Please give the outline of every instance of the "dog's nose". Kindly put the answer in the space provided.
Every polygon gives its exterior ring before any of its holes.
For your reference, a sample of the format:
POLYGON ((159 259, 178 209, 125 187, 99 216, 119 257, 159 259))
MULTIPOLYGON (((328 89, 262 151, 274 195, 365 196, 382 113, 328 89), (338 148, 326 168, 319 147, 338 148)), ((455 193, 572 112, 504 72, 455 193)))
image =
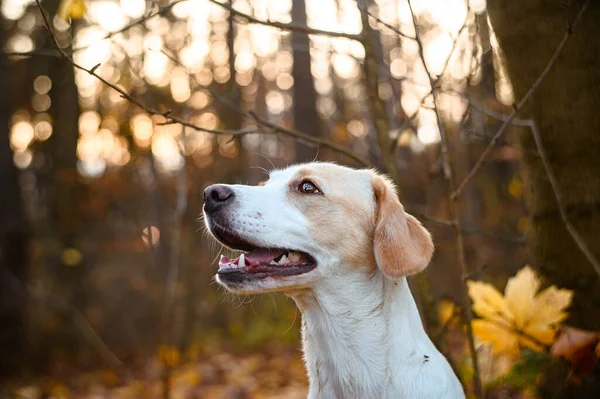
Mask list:
POLYGON ((211 185, 205 189, 204 194, 205 211, 211 212, 224 205, 231 202, 234 197, 234 193, 232 189, 225 185, 211 185))

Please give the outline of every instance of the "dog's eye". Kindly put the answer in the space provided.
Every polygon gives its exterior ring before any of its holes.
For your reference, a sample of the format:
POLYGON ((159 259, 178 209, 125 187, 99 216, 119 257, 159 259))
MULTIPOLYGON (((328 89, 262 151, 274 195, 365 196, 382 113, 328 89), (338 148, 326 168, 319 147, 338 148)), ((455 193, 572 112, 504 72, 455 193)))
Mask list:
POLYGON ((310 194, 315 194, 320 193, 319 189, 317 188, 315 184, 308 180, 304 180, 299 184, 298 189, 301 193, 310 194))

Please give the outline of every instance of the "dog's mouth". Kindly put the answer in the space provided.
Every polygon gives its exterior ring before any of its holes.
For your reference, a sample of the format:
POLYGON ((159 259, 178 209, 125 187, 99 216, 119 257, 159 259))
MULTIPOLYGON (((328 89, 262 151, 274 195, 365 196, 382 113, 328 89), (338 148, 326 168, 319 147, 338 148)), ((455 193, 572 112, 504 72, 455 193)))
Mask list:
POLYGON ((295 249, 277 248, 265 248, 259 247, 231 232, 215 224, 211 224, 211 231, 222 243, 233 249, 244 251, 239 257, 232 259, 222 255, 219 261, 218 277, 224 282, 239 283, 245 281, 270 277, 288 277, 306 273, 316 268, 316 260, 309 254, 295 249))
POLYGON ((248 276, 250 275, 255 278, 276 277, 284 277, 297 275, 305 273, 313 269, 316 264, 313 258, 308 254, 303 252, 285 249, 265 248, 257 248, 249 252, 241 254, 238 258, 232 259, 222 255, 220 260, 218 273, 220 278, 236 278, 235 274, 248 276))

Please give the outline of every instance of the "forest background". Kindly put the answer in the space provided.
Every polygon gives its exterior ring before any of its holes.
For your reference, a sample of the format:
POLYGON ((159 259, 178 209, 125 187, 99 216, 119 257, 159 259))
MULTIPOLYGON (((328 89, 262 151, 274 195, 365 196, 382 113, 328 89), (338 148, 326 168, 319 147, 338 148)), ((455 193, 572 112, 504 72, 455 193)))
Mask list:
POLYGON ((597 0, 171 0, 2 0, 0 12, 0 398, 99 397, 305 397, 306 379, 299 349, 299 313, 283 294, 233 298, 212 282, 219 249, 201 229, 202 189, 215 182, 257 184, 269 169, 315 159, 383 170, 397 182, 402 203, 432 231, 437 252, 428 270, 410 281, 429 335, 451 361, 470 397, 595 397, 600 390, 600 236, 600 5, 597 0))

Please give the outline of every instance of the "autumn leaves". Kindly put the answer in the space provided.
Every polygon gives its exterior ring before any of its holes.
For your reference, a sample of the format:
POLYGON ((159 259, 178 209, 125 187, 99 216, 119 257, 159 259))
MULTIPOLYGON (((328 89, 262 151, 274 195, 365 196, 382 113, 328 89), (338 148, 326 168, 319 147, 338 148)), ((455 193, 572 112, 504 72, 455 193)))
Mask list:
MULTIPOLYGON (((570 362, 575 374, 591 371, 587 365, 595 363, 600 355, 600 336, 598 332, 581 330, 560 324, 568 317, 568 311, 573 295, 572 291, 551 286, 542 290, 540 278, 530 266, 526 266, 513 277, 509 278, 503 294, 492 285, 481 281, 467 281, 473 311, 478 317, 471 322, 475 339, 479 342, 480 362, 486 363, 492 371, 487 381, 492 382, 511 377, 519 367, 523 369, 525 363, 536 376, 541 370, 532 362, 526 361, 528 357, 537 360, 537 365, 541 365, 540 358, 546 363, 561 358, 570 362), (532 353, 540 354, 533 357, 532 353)), ((444 303, 444 309, 440 308, 440 315, 450 315, 449 303, 444 303)), ((521 369, 518 374, 524 374, 521 369)))
POLYGON ((509 279, 505 289, 504 297, 493 285, 476 281, 468 281, 469 295, 473 302, 473 310, 480 318, 473 321, 473 328, 474 334, 479 341, 487 342, 491 344, 495 353, 502 353, 515 357, 519 355, 521 349, 527 348, 537 351, 546 350, 555 340, 560 324, 569 314, 565 311, 571 303, 573 293, 569 290, 559 289, 554 286, 549 287, 538 293, 540 286, 540 279, 530 267, 526 266, 513 277, 509 279))

